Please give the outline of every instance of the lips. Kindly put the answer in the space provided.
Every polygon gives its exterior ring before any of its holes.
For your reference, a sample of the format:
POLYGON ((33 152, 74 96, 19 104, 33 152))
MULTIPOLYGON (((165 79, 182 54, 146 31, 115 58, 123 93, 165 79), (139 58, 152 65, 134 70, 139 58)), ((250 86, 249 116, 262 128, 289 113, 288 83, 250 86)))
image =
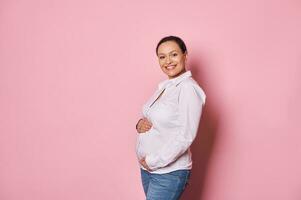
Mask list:
POLYGON ((177 66, 175 65, 169 65, 165 67, 167 68, 165 69, 171 70, 175 68, 177 66))

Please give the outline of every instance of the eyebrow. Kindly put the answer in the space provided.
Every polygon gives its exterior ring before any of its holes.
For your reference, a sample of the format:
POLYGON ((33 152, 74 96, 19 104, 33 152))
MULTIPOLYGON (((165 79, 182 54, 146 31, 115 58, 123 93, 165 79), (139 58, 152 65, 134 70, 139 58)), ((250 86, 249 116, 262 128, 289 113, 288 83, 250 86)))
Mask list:
MULTIPOLYGON (((163 53, 158 53, 158 55, 166 55, 163 53)), ((178 50, 173 50, 168 53, 170 53, 178 50)))

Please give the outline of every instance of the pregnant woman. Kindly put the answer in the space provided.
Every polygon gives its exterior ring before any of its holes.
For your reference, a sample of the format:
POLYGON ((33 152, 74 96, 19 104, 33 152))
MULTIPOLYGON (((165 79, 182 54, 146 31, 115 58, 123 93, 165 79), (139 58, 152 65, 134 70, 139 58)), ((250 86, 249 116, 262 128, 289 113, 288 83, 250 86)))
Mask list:
POLYGON ((156 52, 161 69, 168 78, 158 84, 158 88, 150 99, 143 105, 143 117, 137 121, 136 127, 138 134, 136 149, 136 153, 139 161, 141 173, 141 178, 143 187, 147 200, 175 200, 179 199, 186 186, 190 176, 192 165, 190 146, 196 136, 202 111, 202 108, 205 103, 206 96, 204 92, 198 84, 192 77, 191 71, 186 70, 187 51, 186 46, 181 38, 174 36, 169 36, 161 39, 157 45, 156 52))

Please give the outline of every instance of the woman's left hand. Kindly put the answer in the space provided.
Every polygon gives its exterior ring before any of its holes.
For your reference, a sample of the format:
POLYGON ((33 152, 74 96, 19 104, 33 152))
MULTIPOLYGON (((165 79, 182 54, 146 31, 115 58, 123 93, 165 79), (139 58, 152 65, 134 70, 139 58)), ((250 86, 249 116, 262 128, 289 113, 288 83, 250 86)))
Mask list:
POLYGON ((145 157, 143 158, 139 161, 142 166, 149 171, 151 171, 151 170, 148 166, 145 160, 145 157))

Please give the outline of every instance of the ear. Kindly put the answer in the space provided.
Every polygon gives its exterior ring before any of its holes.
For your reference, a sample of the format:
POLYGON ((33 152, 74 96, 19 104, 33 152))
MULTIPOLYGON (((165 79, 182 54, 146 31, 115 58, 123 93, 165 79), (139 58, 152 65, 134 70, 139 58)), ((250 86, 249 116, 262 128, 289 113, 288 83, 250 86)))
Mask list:
POLYGON ((187 52, 184 53, 185 61, 186 61, 188 56, 187 52))

